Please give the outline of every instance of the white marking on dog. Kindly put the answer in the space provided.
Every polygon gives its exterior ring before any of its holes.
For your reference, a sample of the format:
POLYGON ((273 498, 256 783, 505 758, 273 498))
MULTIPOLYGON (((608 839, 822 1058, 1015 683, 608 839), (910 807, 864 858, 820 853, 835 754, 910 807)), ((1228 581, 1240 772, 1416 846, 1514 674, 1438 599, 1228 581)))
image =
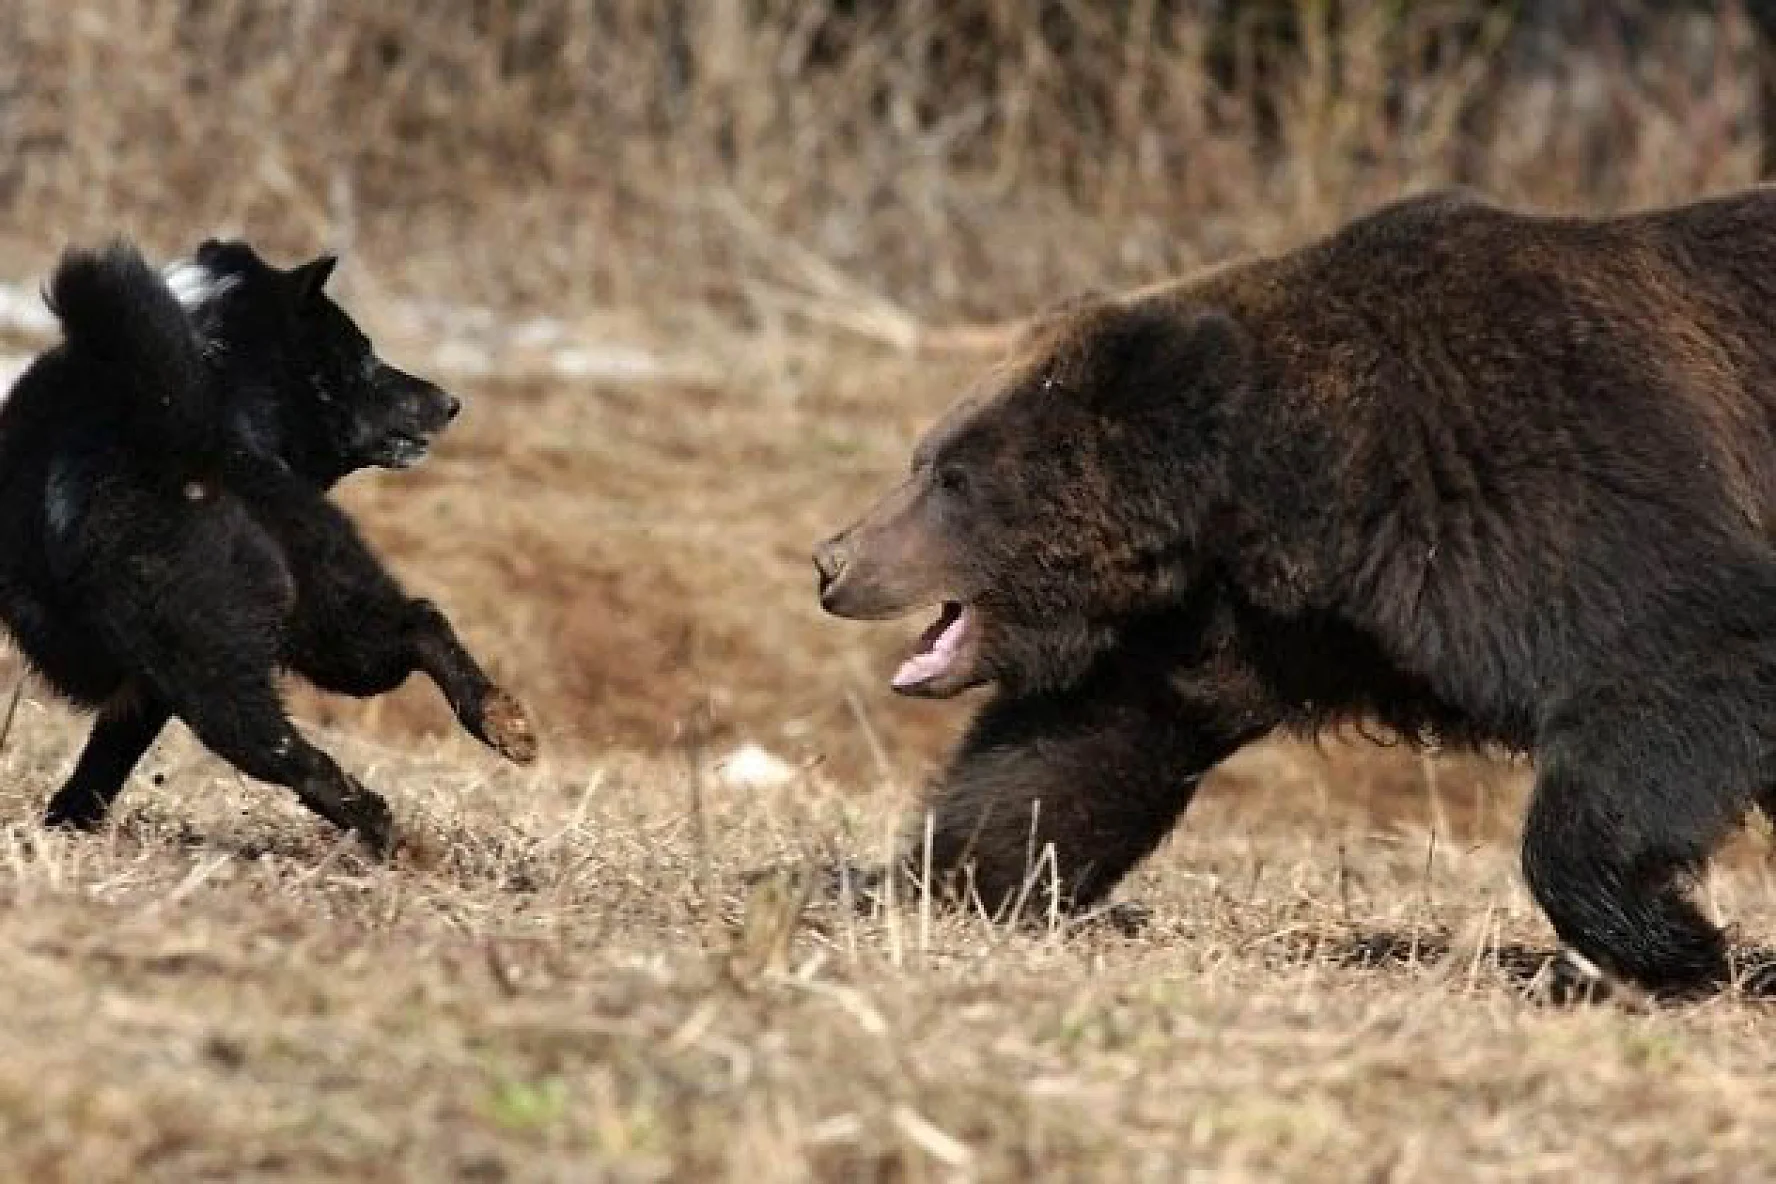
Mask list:
POLYGON ((70 531, 80 516, 83 508, 80 503, 77 473, 71 472, 64 459, 59 457, 51 462, 45 491, 44 509, 46 522, 52 535, 62 537, 70 531))
POLYGON ((219 299, 240 283, 240 277, 226 274, 218 274, 192 260, 176 260, 162 269, 162 278, 179 303, 188 310, 198 309, 219 299))

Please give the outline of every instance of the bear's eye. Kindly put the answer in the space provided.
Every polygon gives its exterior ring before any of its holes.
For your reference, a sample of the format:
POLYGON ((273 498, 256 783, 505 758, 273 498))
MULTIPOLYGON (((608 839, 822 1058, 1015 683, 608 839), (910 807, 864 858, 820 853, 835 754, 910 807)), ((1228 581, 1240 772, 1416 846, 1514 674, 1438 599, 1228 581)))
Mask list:
POLYGON ((938 486, 945 493, 954 496, 965 496, 970 490, 970 477, 961 467, 952 464, 938 466, 935 476, 938 486))

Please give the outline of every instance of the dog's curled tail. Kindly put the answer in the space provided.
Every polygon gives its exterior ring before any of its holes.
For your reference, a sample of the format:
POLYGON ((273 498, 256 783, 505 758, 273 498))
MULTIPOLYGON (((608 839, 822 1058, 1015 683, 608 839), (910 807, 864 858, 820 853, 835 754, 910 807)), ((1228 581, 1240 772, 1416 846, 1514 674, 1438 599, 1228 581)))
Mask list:
POLYGON ((103 370, 100 386, 107 392, 131 438, 153 466, 178 481, 196 476, 207 466, 220 442, 220 412, 216 385, 190 317, 160 274, 128 242, 118 241, 100 249, 71 248, 63 254, 44 294, 50 309, 59 319, 70 353, 103 370))

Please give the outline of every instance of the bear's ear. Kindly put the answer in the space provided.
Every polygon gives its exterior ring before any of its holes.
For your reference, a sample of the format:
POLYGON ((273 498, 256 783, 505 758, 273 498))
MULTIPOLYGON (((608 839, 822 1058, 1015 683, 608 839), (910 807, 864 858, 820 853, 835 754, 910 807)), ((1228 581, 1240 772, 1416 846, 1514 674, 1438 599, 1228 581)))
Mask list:
POLYGON ((308 304, 320 297, 328 280, 335 270, 338 260, 336 255, 328 253, 292 269, 286 274, 293 293, 299 303, 308 304))
POLYGON ((1124 307, 1108 309, 1091 332, 1085 394, 1088 404, 1099 413, 1112 418, 1170 406, 1194 393, 1217 395, 1231 389, 1242 376, 1249 343, 1243 329, 1231 315, 1217 308, 1180 309, 1163 307, 1124 307))
POLYGON ((1053 333, 1068 323, 1089 315, 1093 310, 1112 306, 1115 294, 1096 288, 1087 287, 1061 297, 1040 308, 1022 324, 1023 341, 1033 341, 1053 333))

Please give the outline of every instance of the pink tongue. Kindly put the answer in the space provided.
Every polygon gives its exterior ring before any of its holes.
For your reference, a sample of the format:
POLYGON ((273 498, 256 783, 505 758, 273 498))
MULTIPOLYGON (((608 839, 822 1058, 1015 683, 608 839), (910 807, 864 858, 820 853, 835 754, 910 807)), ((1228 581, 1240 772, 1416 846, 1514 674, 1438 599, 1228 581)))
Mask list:
POLYGON ((954 660, 966 630, 967 612, 965 608, 927 648, 905 660, 892 679, 892 686, 901 689, 917 686, 930 681, 944 673, 954 660))

